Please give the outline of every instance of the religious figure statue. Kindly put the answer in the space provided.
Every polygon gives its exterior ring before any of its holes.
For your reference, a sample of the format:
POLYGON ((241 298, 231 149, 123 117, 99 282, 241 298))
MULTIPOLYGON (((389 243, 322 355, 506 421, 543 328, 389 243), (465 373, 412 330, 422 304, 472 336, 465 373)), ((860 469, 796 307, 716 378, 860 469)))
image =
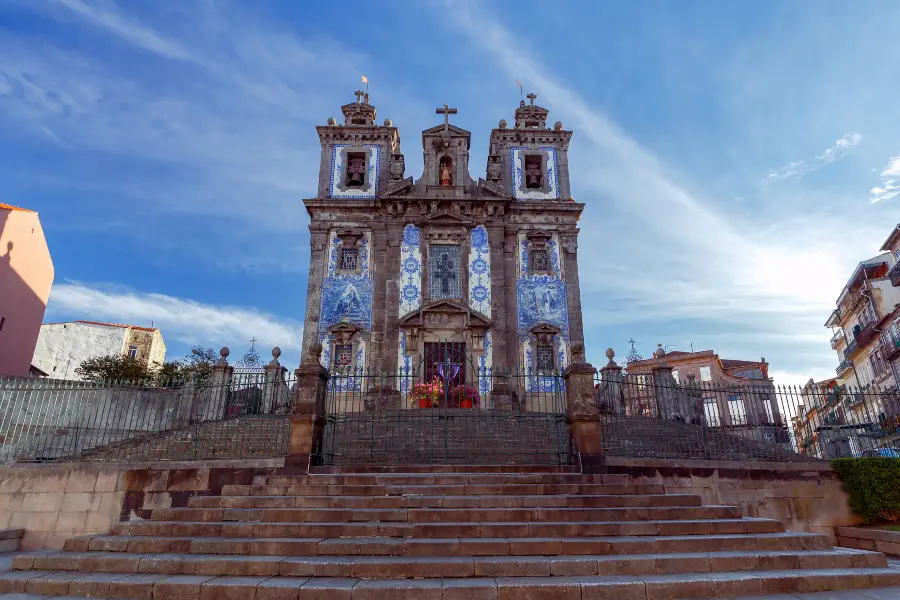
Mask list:
POLYGON ((452 164, 449 158, 445 156, 441 159, 440 164, 440 178, 439 176, 441 186, 447 186, 452 185, 452 179, 451 166, 452 164))

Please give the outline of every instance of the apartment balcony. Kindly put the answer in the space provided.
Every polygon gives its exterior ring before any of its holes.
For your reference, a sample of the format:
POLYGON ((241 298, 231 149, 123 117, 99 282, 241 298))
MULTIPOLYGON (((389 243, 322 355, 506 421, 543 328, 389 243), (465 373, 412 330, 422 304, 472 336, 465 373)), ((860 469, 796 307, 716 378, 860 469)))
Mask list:
MULTIPOLYGON (((853 363, 849 360, 845 358, 839 365, 836 369, 836 373, 838 377, 839 377, 852 367, 853 363)), ((845 353, 846 355, 846 350, 845 353)))
POLYGON ((890 361, 900 356, 900 339, 889 338, 888 340, 881 339, 881 350, 882 356, 886 361, 890 361))
POLYGON ((848 345, 843 351, 843 355, 845 359, 845 362, 849 360, 851 355, 858 349, 858 345, 856 339, 851 337, 848 341, 848 345))
POLYGON ((865 345, 869 341, 870 341, 875 334, 875 328, 876 322, 873 320, 867 323, 859 329, 854 329, 854 340, 860 347, 865 345))
POLYGON ((900 286, 900 261, 899 261, 889 270, 887 275, 891 282, 893 286, 900 286))
POLYGON ((835 351, 840 342, 844 340, 844 335, 842 330, 838 330, 831 339, 831 346, 835 351))

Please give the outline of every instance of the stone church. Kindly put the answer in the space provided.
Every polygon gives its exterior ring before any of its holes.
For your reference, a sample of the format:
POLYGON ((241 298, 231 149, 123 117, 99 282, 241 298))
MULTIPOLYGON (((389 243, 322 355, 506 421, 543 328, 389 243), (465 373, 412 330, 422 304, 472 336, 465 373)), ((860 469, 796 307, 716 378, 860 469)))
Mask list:
POLYGON ((487 372, 497 368, 520 371, 540 386, 540 372, 558 372, 568 366, 572 344, 583 342, 577 256, 578 219, 584 207, 571 198, 567 154, 572 134, 559 121, 548 127, 548 110, 536 104, 533 93, 516 108, 512 125, 503 118, 490 134, 485 176, 473 180, 469 170, 470 132, 449 122, 456 110, 445 105, 437 110, 439 123, 421 133, 424 169, 420 177, 407 176, 399 129, 388 118, 379 125, 368 95, 358 91, 356 101, 342 106, 343 123, 331 118, 317 129, 322 149, 317 196, 304 202, 310 216, 311 252, 303 350, 321 342, 323 366, 334 372, 359 371, 427 374, 446 355, 446 348, 468 357, 466 369, 487 372))

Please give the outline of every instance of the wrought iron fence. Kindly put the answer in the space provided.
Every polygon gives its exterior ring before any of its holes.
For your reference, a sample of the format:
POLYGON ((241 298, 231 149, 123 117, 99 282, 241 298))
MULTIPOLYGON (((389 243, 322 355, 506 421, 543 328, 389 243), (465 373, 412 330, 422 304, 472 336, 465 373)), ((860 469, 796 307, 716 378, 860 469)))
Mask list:
POLYGON ((121 382, 98 383, 44 379, 0 378, 0 462, 31 462, 77 460, 169 460, 278 457, 287 455, 289 436, 289 417, 293 382, 276 373, 255 372, 211 379, 198 383, 184 382, 168 385, 121 382))
POLYGON ((349 465, 360 464, 567 464, 571 458, 565 415, 564 381, 559 373, 526 373, 476 366, 475 362, 460 361, 454 364, 449 362, 418 369, 404 369, 395 373, 345 370, 334 372, 329 380, 325 408, 325 430, 320 455, 325 464, 349 465))
POLYGON ((608 373, 597 377, 596 391, 603 427, 603 440, 607 455, 652 458, 789 461, 859 456, 900 456, 900 396, 896 388, 887 390, 867 389, 778 386, 766 380, 742 385, 726 385, 716 382, 677 382, 673 379, 651 375, 619 375, 608 373))

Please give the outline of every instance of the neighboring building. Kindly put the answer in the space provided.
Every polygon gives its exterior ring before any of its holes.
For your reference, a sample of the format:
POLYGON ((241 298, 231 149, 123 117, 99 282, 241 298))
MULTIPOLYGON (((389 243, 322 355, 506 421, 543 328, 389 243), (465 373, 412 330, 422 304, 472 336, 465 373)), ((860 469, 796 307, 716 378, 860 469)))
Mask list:
MULTIPOLYGON (((881 352, 882 358, 887 362, 895 383, 900 387, 900 307, 896 307, 891 316, 883 321, 880 334, 881 352)), ((900 289, 900 223, 892 231, 882 246, 881 250, 892 254, 894 258, 894 264, 887 275, 894 289, 900 289)))
POLYGON ((894 287, 887 275, 895 265, 895 256, 890 251, 858 263, 836 301, 837 307, 828 318, 825 325, 833 330, 831 346, 837 352, 839 364, 835 374, 846 381, 850 391, 885 391, 898 388, 889 360, 885 355, 885 350, 891 350, 892 339, 891 328, 896 332, 896 323, 900 313, 900 287, 894 287))
POLYGON ((822 439, 822 425, 828 425, 844 421, 844 405, 838 401, 843 380, 833 378, 817 382, 811 379, 800 389, 800 403, 797 407, 797 415, 792 418, 792 425, 797 447, 808 454, 822 458, 826 457, 827 452, 820 443, 822 439))
MULTIPOLYGON (((425 169, 420 178, 406 176, 398 129, 387 119, 381 127, 367 95, 359 92, 356 102, 342 106, 343 123, 330 118, 327 125, 317 127, 322 149, 317 197, 304 200, 310 218, 311 254, 303 349, 322 343, 322 364, 336 371, 347 369, 412 373, 429 379, 437 375, 445 359, 460 362, 460 356, 473 358, 452 376, 474 382, 473 369, 488 373, 493 366, 524 371, 528 388, 557 383, 536 373, 562 370, 569 364, 572 345, 583 341, 578 279, 577 222, 585 205, 571 200, 567 156, 571 133, 559 122, 547 127, 548 109, 522 101, 515 113, 514 125, 502 120, 483 142, 487 147, 486 179, 472 179, 468 167, 471 133, 447 121, 456 109, 438 108, 444 122, 421 132, 425 169)), ((489 377, 480 377, 478 385, 489 386, 489 377)))
POLYGON ((120 324, 115 324, 87 321, 76 321, 61 323, 42 324, 33 361, 34 365, 54 379, 79 379, 75 372, 76 368, 87 358, 109 355, 128 355, 149 366, 159 366, 164 362, 166 349, 160 329, 120 324))
MULTIPOLYGON (((675 381, 682 384, 692 381, 701 384, 705 418, 707 425, 727 427, 736 431, 759 433, 761 438, 781 442, 785 441, 785 425, 777 400, 774 383, 768 376, 768 364, 763 357, 760 361, 751 361, 722 359, 712 350, 694 352, 673 351, 665 353, 664 360, 672 368, 675 381)), ((659 363, 658 358, 628 362, 627 371, 630 377, 650 375, 659 363)))
POLYGON ((38 215, 33 211, 0 203, 0 376, 30 376, 33 356, 54 276, 54 268, 38 215))

